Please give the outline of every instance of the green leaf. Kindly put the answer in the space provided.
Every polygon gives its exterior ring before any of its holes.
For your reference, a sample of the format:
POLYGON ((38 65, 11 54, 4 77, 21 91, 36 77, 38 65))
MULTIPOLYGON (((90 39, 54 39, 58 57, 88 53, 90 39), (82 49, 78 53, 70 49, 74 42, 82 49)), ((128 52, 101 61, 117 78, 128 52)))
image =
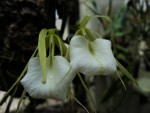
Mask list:
POLYGON ((42 29, 39 35, 38 45, 38 49, 40 62, 42 72, 43 78, 43 83, 47 82, 46 81, 46 74, 47 76, 46 71, 46 41, 45 43, 47 32, 49 31, 46 29, 42 29))
POLYGON ((120 62, 116 60, 118 65, 118 66, 122 72, 124 74, 133 82, 138 85, 137 81, 136 81, 130 73, 119 63, 120 62))

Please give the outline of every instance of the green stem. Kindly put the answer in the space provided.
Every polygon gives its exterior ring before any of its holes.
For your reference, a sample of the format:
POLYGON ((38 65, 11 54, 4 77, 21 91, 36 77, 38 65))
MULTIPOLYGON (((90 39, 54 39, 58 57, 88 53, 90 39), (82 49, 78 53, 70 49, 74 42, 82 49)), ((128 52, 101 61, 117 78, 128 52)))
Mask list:
POLYGON ((63 55, 63 46, 60 38, 56 35, 54 36, 56 40, 56 42, 55 40, 56 44, 60 50, 60 53, 62 57, 63 55))
POLYGON ((79 105, 83 107, 83 110, 84 108, 86 112, 89 113, 89 112, 85 106, 77 99, 71 94, 71 96, 79 105))
POLYGON ((55 53, 55 47, 54 36, 52 36, 52 59, 54 57, 55 53))
POLYGON ((116 60, 116 61, 118 65, 118 66, 123 74, 124 74, 133 82, 138 86, 138 83, 137 82, 131 74, 119 63, 120 62, 116 60))
POLYGON ((62 50, 62 53, 65 57, 68 48, 66 46, 64 43, 57 35, 54 36, 57 37, 56 44, 58 48, 60 48, 62 50), (60 46, 60 45, 62 45, 60 46), (60 44, 59 44, 60 43, 60 44), (61 47, 62 46, 62 47, 61 47), (62 48, 62 49, 61 48, 62 48))
POLYGON ((86 36, 86 32, 84 27, 82 28, 81 29, 81 35, 86 36))
POLYGON ((18 113, 20 105, 26 93, 26 90, 24 89, 20 99, 19 100, 17 107, 16 113, 18 113))
POLYGON ((94 113, 98 113, 96 111, 96 105, 93 97, 86 85, 81 76, 80 73, 77 73, 78 76, 82 84, 90 98, 93 105, 94 113))
POLYGON ((126 88, 125 84, 119 74, 117 70, 116 73, 116 74, 120 80, 125 90, 126 90, 126 88))
MULTIPOLYGON (((0 103, 1 106, 3 103, 7 98, 12 90, 20 81, 25 74, 25 73, 27 70, 27 64, 19 77, 16 81, 6 93, 2 99, 0 103)), ((37 51, 37 47, 31 57, 32 59, 33 55, 34 57, 37 51)))

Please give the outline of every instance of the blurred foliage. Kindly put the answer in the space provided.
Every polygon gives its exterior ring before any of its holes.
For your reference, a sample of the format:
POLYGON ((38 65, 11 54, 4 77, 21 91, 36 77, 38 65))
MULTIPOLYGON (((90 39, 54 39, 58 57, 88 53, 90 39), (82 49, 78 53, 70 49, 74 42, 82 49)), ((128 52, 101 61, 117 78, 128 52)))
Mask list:
MULTIPOLYGON (((24 1, 20 0, 10 0, 12 1, 6 0, 1 0, 0 3, 0 24, 1 22, 0 29, 0 57, 0 85, 0 89, 5 91, 8 90, 10 86, 14 83, 16 79, 20 74, 26 64, 37 44, 38 34, 41 29, 46 25, 47 21, 46 17, 43 12, 43 1, 41 0, 34 1, 28 0, 24 1)), ((18 90, 17 96, 21 95, 22 90, 18 90)))
MULTIPOLYGON (((44 13, 44 5, 47 6, 46 10, 52 11, 57 9, 59 17, 63 19, 63 23, 61 27, 60 34, 62 37, 66 23, 68 18, 76 18, 75 20, 71 19, 70 24, 72 25, 77 23, 75 23, 79 16, 73 16, 77 14, 77 12, 72 13, 75 6, 74 1, 77 0, 72 0, 73 2, 65 0, 56 0, 58 4, 55 4, 50 7, 44 4, 44 0, 1 0, 0 3, 0 64, 0 90, 6 91, 10 88, 22 71, 34 50, 37 45, 37 41, 39 32, 42 28, 47 27, 55 27, 55 12, 51 12, 45 11, 44 13), (45 12, 52 15, 46 16, 45 12)), ((120 9, 115 16, 111 14, 111 7, 113 0, 109 0, 109 5, 108 11, 105 13, 112 18, 112 23, 107 22, 101 18, 100 20, 105 30, 104 38, 112 39, 114 53, 116 58, 136 77, 138 76, 138 72, 140 64, 139 46, 142 39, 146 42, 149 47, 150 45, 150 7, 147 1, 146 2, 147 9, 143 11, 143 6, 139 5, 140 4, 138 0, 131 0, 120 9)), ((99 104, 104 104, 108 102, 112 104, 107 105, 107 113, 112 112, 110 113, 116 112, 119 108, 128 98, 126 94, 130 94, 133 98, 138 92, 133 91, 131 84, 127 78, 123 76, 122 78, 127 86, 128 92, 125 92, 120 81, 121 80, 116 79, 111 81, 111 85, 107 90, 103 98, 99 104), (113 102, 117 99, 118 101, 113 102)), ((95 14, 101 15, 100 14, 97 9, 97 5, 95 0, 90 0, 93 6, 88 6, 89 9, 95 14)), ((78 85, 79 86, 75 86, 75 90, 80 89, 81 91, 77 92, 86 104, 87 102, 83 99, 85 99, 85 95, 82 88, 78 85)), ((150 50, 144 50, 145 56, 150 62, 150 50)), ((19 89, 15 96, 19 97, 21 95, 23 88, 19 85, 19 89)), ((149 64, 145 61, 147 70, 150 70, 149 64)), ((52 0, 47 0, 47 2, 52 2, 52 0)), ((76 84, 80 84, 77 79, 76 84)), ((73 30, 75 28, 71 26, 73 30)), ((74 30, 71 31, 74 33, 74 30)))
MULTIPOLYGON (((69 29, 70 33, 72 33, 71 35, 75 32, 74 27, 76 24, 77 19, 78 21, 79 15, 78 0, 23 0, 1 0, 0 3, 0 58, 0 90, 4 91, 8 91, 8 90, 14 83, 21 73, 23 69, 27 63, 30 57, 35 49, 37 45, 38 37, 38 35, 41 29, 46 28, 55 28, 56 22, 56 9, 57 11, 59 20, 60 19, 62 19, 62 23, 61 27, 58 32, 58 33, 62 38, 68 19, 70 24, 69 29), (72 27, 73 29, 70 28, 72 27)), ((20 97, 22 93, 23 89, 23 87, 22 86, 17 84, 10 93, 11 97, 9 100, 7 107, 5 112, 8 113, 10 108, 13 97, 20 97)), ((30 97, 29 96, 30 102, 30 103, 26 108, 26 112, 34 112, 38 104, 41 103, 45 102, 45 99, 44 101, 39 99, 37 100, 30 97)), ((74 105, 68 104, 64 105, 67 107, 63 108, 61 107, 63 106, 59 106, 61 110, 61 112, 64 111, 65 113, 70 111, 71 110, 75 110, 74 106, 75 104, 73 102, 74 105), (72 108, 69 106, 73 106, 72 108)), ((1 100, 0 101, 0 106, 4 103, 9 95, 1 100)), ((76 89, 77 90, 79 89, 78 84, 80 85, 80 83, 78 83, 76 89)), ((81 95, 85 95, 84 93, 81 95)), ((77 107, 79 107, 78 104, 77 107)))
MULTIPOLYGON (((69 1, 65 0, 52 1, 50 0, 10 0, 12 1, 6 0, 1 0, 0 3, 0 23, 1 21, 0 30, 0 79, 0 89, 6 91, 9 89, 18 77, 22 71, 37 45, 38 35, 41 29, 44 28, 55 28, 56 17, 56 9, 60 19, 62 19, 62 25, 59 33, 57 34, 63 35, 64 29, 66 27, 66 23, 70 15, 72 16, 72 8, 74 8, 74 0, 69 1)), ((16 95, 20 97, 21 90, 18 90, 20 93, 16 95)), ((74 21, 74 19, 71 20, 74 21)))
MULTIPOLYGON (((139 48, 141 41, 145 41, 146 43, 146 45, 150 45, 150 37, 149 39, 150 33, 150 7, 147 0, 146 2, 145 0, 146 6, 141 5, 139 0, 129 0, 129 2, 123 6, 123 7, 113 19, 114 19, 112 37, 114 40, 114 48, 116 49, 115 54, 116 52, 116 57, 127 65, 128 68, 134 76, 135 77, 137 77, 136 71, 138 71, 138 68, 134 68, 139 66, 137 65, 135 65, 140 56, 139 53, 139 48), (146 10, 143 10, 143 7, 146 7, 146 10)), ((146 52, 146 50, 143 51, 146 52)), ((148 57, 147 55, 146 57, 148 57)))
MULTIPOLYGON (((145 1, 145 4, 141 4, 139 0, 128 0, 128 2, 122 6, 122 8, 118 10, 116 14, 111 14, 113 9, 112 8, 113 0, 109 0, 108 9, 106 13, 105 14, 109 16, 112 20, 112 22, 111 23, 107 23, 105 19, 100 19, 101 24, 102 24, 105 31, 103 38, 111 39, 113 45, 113 49, 115 56, 124 67, 136 78, 139 76, 139 70, 141 63, 141 58, 143 57, 144 58, 144 62, 146 66, 145 69, 150 72, 150 67, 149 63, 150 59, 150 28, 150 5, 147 0, 142 0, 140 1, 145 1), (143 40, 148 47, 142 50, 143 54, 142 56, 141 56, 139 52, 140 50, 140 45, 143 40)), ((139 96, 139 105, 142 104, 144 97, 144 102, 148 102, 148 98, 147 98, 140 94, 133 88, 133 84, 124 76, 122 76, 122 78, 126 85, 128 91, 124 91, 124 90, 121 83, 119 79, 111 80, 110 85, 104 94, 103 98, 102 99, 98 104, 103 107, 106 111, 104 112, 110 113, 114 113, 112 112, 118 113, 123 112, 120 110, 122 110, 132 103, 132 98, 139 96)), ((99 11, 98 13, 96 0, 88 0, 93 4, 92 6, 88 5, 87 6, 91 11, 92 13, 97 15, 101 15, 99 11)), ((136 110, 133 111, 136 112, 136 110)), ((134 110, 134 105, 133 108, 134 110)))

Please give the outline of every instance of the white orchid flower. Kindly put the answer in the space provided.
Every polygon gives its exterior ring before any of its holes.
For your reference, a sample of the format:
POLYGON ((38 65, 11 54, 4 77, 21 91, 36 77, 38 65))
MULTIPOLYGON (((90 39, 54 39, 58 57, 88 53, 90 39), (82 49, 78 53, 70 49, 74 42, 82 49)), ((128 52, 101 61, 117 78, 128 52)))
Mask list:
POLYGON ((70 43, 70 59, 72 67, 79 71, 80 72, 84 74, 89 76, 98 75, 108 75, 114 73, 116 70, 116 61, 112 52, 111 47, 111 42, 108 40, 98 38, 93 41, 92 42, 87 40, 85 37, 78 35, 73 37, 70 43))
POLYGON ((150 76, 148 75, 144 75, 140 76, 137 80, 138 84, 138 86, 134 85, 137 90, 142 93, 146 96, 150 96, 150 76))
POLYGON ((28 64, 28 70, 26 74, 22 80, 21 79, 21 83, 24 87, 31 97, 38 98, 44 98, 42 99, 51 98, 60 100, 64 100, 66 98, 68 91, 69 86, 71 82, 75 76, 75 72, 72 69, 72 68, 67 60, 61 56, 54 56, 52 62, 50 62, 49 57, 46 60, 47 75, 46 82, 44 83, 42 83, 42 73, 40 64, 39 57, 35 57, 31 58, 28 64))
POLYGON ((140 93, 148 97, 150 97, 150 76, 149 72, 145 70, 145 66, 142 64, 140 67, 139 71, 138 75, 139 74, 136 80, 138 84, 139 85, 133 84, 133 85, 136 90, 140 93))
POLYGON ((131 1, 129 0, 125 0, 124 3, 125 5, 129 3, 131 1))
POLYGON ((147 5, 145 0, 140 0, 140 5, 142 8, 143 12, 146 12, 147 8, 147 5))

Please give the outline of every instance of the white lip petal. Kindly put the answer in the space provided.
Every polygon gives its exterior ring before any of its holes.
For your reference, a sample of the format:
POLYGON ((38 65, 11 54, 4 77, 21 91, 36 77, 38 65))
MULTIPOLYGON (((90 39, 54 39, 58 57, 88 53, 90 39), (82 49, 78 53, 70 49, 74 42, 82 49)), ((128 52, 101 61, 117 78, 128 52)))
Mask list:
POLYGON ((93 45, 95 49, 95 55, 104 68, 104 71, 101 72, 102 75, 106 75, 114 73, 116 70, 116 64, 117 64, 112 51, 111 48, 111 42, 109 40, 101 39, 96 39, 93 43, 93 45))
POLYGON ((86 75, 93 75, 93 72, 94 74, 97 70, 96 71, 97 64, 94 58, 93 56, 92 58, 92 56, 88 49, 88 43, 86 39, 80 36, 76 36, 71 40, 70 47, 70 58, 72 67, 76 69, 80 72, 86 75))
POLYGON ((106 75, 114 73, 115 70, 116 72, 116 62, 113 54, 111 48, 111 42, 107 40, 103 39, 96 39, 95 41, 91 42, 92 47, 93 51, 94 52, 90 52, 88 42, 89 44, 88 40, 81 36, 74 36, 71 41, 70 44, 70 55, 71 65, 80 72, 84 74, 89 76, 96 75, 106 75))
POLYGON ((39 59, 38 57, 31 58, 28 65, 28 69, 27 73, 21 81, 22 84, 29 94, 31 96, 35 98, 44 98, 42 99, 48 98, 52 98, 60 100, 64 100, 66 98, 68 91, 69 86, 71 82, 75 76, 75 71, 72 70, 70 65, 68 61, 64 58, 60 56, 55 56, 53 60, 53 65, 50 66, 47 58, 47 77, 46 82, 44 85, 42 82, 42 76, 39 59), (69 75, 66 75, 67 74, 69 75))

